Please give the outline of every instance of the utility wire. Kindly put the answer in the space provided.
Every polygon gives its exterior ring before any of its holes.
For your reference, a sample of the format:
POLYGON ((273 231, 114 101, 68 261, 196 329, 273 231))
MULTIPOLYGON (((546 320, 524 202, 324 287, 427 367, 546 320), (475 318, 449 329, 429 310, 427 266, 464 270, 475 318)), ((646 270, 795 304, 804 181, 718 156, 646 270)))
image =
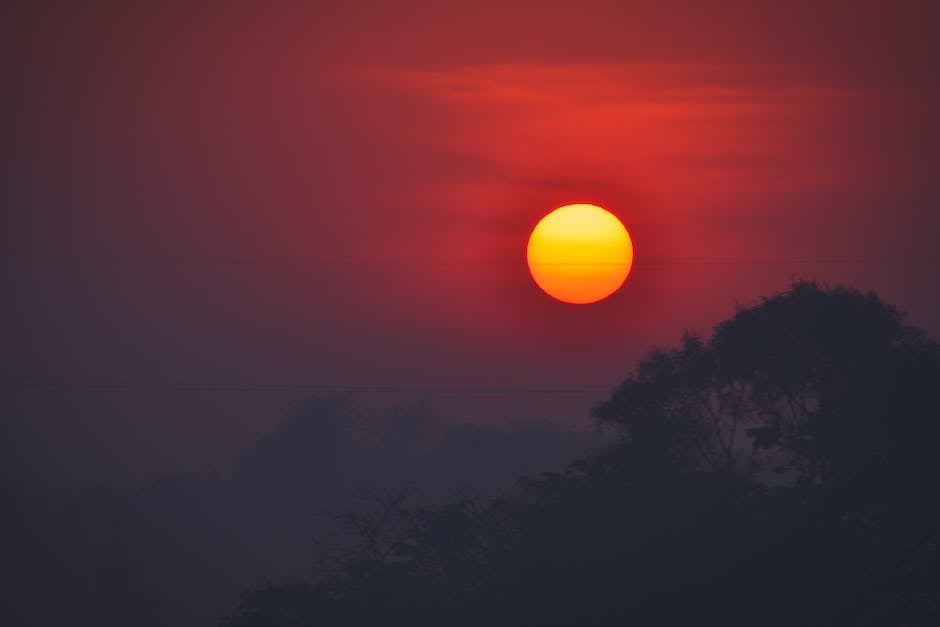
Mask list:
MULTIPOLYGON (((0 386, 9 387, 103 390, 201 391, 218 392, 395 394, 470 396, 485 395, 597 395, 610 393, 610 389, 588 388, 415 387, 375 385, 319 385, 276 383, 246 383, 150 380, 142 379, 96 379, 36 377, 17 375, 0 375, 0 386)), ((499 266, 524 265, 524 261, 479 263, 469 262, 335 259, 288 257, 99 254, 15 251, 0 253, 0 258, 7 260, 38 260, 68 262, 111 263, 119 262, 140 263, 276 265, 383 266, 499 266)), ((636 266, 724 266, 743 265, 937 263, 940 259, 935 257, 859 257, 853 258, 727 259, 658 259, 634 261, 636 266)))
POLYGON ((518 388, 496 387, 442 387, 371 385, 319 385, 280 383, 245 383, 153 380, 143 379, 107 379, 6 375, 1 375, 0 386, 28 388, 44 388, 102 390, 174 391, 187 392, 206 391, 210 392, 309 393, 390 394, 467 396, 528 395, 594 395, 610 393, 611 389, 591 388, 518 388))

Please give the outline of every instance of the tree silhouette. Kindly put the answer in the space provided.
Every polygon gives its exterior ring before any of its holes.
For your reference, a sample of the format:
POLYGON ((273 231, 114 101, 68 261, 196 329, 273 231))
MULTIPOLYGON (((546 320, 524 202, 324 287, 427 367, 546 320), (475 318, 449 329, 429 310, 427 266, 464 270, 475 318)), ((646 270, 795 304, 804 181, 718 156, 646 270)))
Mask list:
MULTIPOLYGON (((277 427, 243 452, 230 469, 160 476, 138 486, 90 486, 78 492, 52 496, 29 492, 12 476, 0 471, 0 553, 0 580, 6 583, 0 595, 0 623, 27 627, 125 625, 140 627, 184 627, 211 624, 235 605, 241 591, 262 581, 282 582, 343 572, 357 561, 366 570, 377 555, 367 560, 364 540, 370 533, 383 553, 410 528, 410 513, 421 494, 421 503, 444 502, 455 486, 468 485, 486 494, 495 494, 520 474, 559 466, 577 456, 590 441, 585 434, 573 434, 545 425, 507 430, 438 422, 428 407, 412 404, 361 404, 350 398, 306 398, 287 406, 277 427), (379 505, 413 483, 399 515, 381 521, 379 505), (345 510, 357 503, 370 507, 340 526, 326 514, 345 510)), ((286 588, 273 595, 253 597, 268 609, 293 597, 286 588)), ((299 598, 300 607, 327 607, 299 598)))
MULTIPOLYGON (((687 334, 676 349, 653 351, 595 412, 596 419, 619 432, 613 444, 568 466, 564 471, 520 480, 518 492, 500 499, 460 498, 441 508, 408 507, 403 499, 394 502, 395 533, 377 550, 364 551, 346 561, 339 571, 319 582, 266 588, 245 594, 237 614, 222 622, 229 627, 256 625, 480 625, 554 625, 627 623, 649 625, 936 625, 940 619, 940 517, 935 496, 940 469, 940 361, 937 348, 923 333, 904 324, 902 314, 873 295, 797 281, 788 291, 739 310, 707 339, 687 334)), ((375 526, 363 539, 374 548, 375 526)))
POLYGON ((930 411, 936 407, 937 349, 920 331, 904 325, 900 313, 874 296, 845 289, 825 290, 813 283, 798 282, 791 290, 750 308, 741 308, 733 318, 718 325, 709 341, 687 334, 678 350, 654 352, 594 414, 602 421, 620 426, 634 453, 644 455, 648 461, 727 472, 785 472, 792 480, 824 485, 849 481, 877 465, 907 460, 909 447, 918 445, 926 432, 936 434, 937 425, 930 411))

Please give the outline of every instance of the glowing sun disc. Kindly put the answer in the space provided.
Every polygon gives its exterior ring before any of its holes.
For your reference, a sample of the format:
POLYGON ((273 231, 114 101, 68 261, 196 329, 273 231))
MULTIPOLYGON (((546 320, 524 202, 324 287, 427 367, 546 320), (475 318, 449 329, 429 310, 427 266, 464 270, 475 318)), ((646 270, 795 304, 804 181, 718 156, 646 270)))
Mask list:
POLYGON ((532 230, 527 247, 527 261, 530 272, 537 285, 549 295, 563 302, 575 304, 585 304, 600 301, 617 291, 627 278, 633 264, 633 245, 627 230, 618 218, 603 208, 590 204, 570 204, 558 208, 543 217, 532 230))

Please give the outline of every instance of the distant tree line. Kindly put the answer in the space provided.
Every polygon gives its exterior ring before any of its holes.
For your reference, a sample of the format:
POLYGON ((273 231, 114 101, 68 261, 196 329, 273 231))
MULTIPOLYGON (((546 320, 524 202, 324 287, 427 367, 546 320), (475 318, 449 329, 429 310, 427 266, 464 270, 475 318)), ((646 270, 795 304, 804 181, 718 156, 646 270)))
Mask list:
POLYGON ((241 591, 264 581, 279 582, 320 576, 320 556, 350 550, 360 538, 350 523, 334 524, 329 512, 346 510, 407 485, 411 502, 440 503, 458 486, 472 487, 477 494, 497 494, 518 475, 563 466, 590 444, 590 435, 537 424, 499 430, 482 426, 441 424, 431 408, 414 404, 366 409, 353 398, 306 398, 288 407, 276 429, 245 450, 231 467, 217 472, 193 472, 163 476, 138 486, 90 485, 79 491, 55 497, 26 490, 10 475, 0 477, 0 625, 15 627, 192 627, 215 624, 236 605, 241 591))
POLYGON ((407 489, 370 495, 369 507, 336 517, 357 541, 327 560, 317 576, 291 584, 266 585, 245 593, 236 612, 222 622, 223 627, 556 625, 927 626, 940 624, 940 363, 937 345, 875 295, 799 281, 787 291, 740 309, 706 338, 688 333, 675 349, 653 351, 594 413, 600 425, 615 430, 615 441, 558 471, 519 479, 517 491, 495 499, 463 495, 435 507, 412 503, 407 489))

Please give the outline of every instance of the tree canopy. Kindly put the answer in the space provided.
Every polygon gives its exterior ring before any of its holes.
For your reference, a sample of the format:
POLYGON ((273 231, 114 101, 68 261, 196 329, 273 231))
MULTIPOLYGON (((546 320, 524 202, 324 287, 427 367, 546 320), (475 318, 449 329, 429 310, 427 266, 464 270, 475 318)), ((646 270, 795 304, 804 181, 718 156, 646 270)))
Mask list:
POLYGON ((342 555, 322 578, 289 586, 270 586, 246 593, 237 613, 222 622, 227 627, 307 625, 519 625, 627 624, 648 625, 936 625, 940 619, 940 508, 935 497, 940 470, 940 360, 936 344, 905 322, 901 313, 872 294, 798 281, 787 291, 738 310, 707 338, 688 333, 676 348, 653 351, 593 414, 617 433, 614 442, 560 471, 521 479, 516 493, 488 501, 465 495, 440 508, 410 506, 405 492, 373 500, 374 509, 342 518, 361 532, 362 549, 342 555))

